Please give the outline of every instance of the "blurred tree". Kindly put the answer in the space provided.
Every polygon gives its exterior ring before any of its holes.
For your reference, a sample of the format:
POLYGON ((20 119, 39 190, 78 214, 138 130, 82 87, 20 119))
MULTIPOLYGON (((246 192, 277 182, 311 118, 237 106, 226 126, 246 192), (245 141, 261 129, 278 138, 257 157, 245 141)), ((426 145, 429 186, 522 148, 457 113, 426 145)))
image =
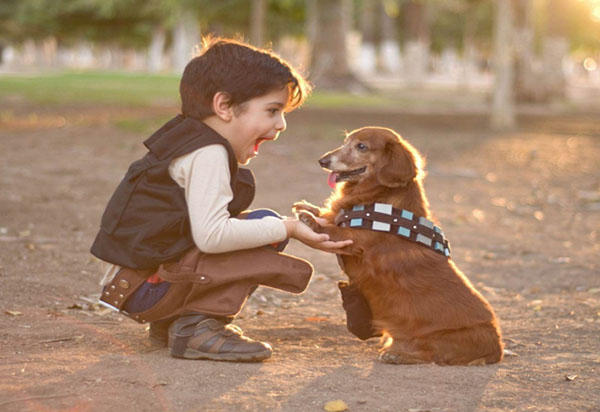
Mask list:
POLYGON ((537 102, 545 100, 544 82, 540 81, 540 73, 536 72, 535 67, 536 54, 535 51, 535 32, 534 9, 533 0, 513 0, 513 5, 515 12, 515 74, 514 78, 515 100, 521 102, 537 102))
POLYGON ((10 30, 1 33, 13 42, 20 42, 26 39, 39 40, 54 36, 61 44, 69 44, 83 39, 101 43, 117 42, 129 46, 140 46, 146 44, 151 32, 152 22, 158 19, 158 15, 153 14, 152 1, 148 2, 140 0, 22 0, 18 2, 10 2, 9 19, 12 24, 5 26, 10 30))
POLYGON ((589 54, 600 51, 600 1, 574 1, 569 4, 568 14, 566 17, 570 43, 572 50, 580 51, 583 53, 589 54))
POLYGON ((431 48, 432 52, 439 52, 449 47, 465 52, 472 46, 487 52, 491 50, 494 5, 492 1, 470 0, 430 0, 431 4, 430 13, 430 26, 431 48))
POLYGON ((163 23, 157 22, 153 28, 151 41, 148 48, 148 59, 147 66, 149 72, 156 73, 163 71, 163 56, 167 35, 166 29, 163 23))
POLYGON ((424 0, 411 0, 405 2, 402 11, 404 17, 403 22, 405 34, 404 52, 405 71, 408 82, 412 85, 417 85, 422 82, 428 70, 430 43, 430 31, 428 9, 429 4, 424 0))
POLYGON ((175 21, 173 28, 173 68, 176 73, 182 73, 185 67, 193 55, 195 45, 199 44, 201 40, 200 28, 197 15, 191 5, 191 1, 180 0, 174 5, 175 21))
POLYGON ((566 77, 564 67, 564 63, 569 51, 568 26, 568 14, 570 10, 569 4, 570 0, 548 0, 546 14, 547 18, 543 43, 542 59, 543 65, 543 75, 542 79, 547 100, 558 99, 563 99, 566 95, 566 77))
POLYGON ((311 70, 311 80, 317 85, 322 88, 351 91, 364 89, 364 85, 351 73, 347 59, 346 35, 351 21, 349 0, 319 0, 312 3, 313 11, 310 15, 315 18, 316 38, 312 41, 311 70))
POLYGON ((263 46, 264 40, 265 25, 266 5, 265 0, 252 0, 251 16, 250 27, 250 42, 256 46, 261 47, 263 46))
POLYGON ((399 71, 401 67, 401 61, 400 48, 398 42, 398 36, 396 32, 396 21, 400 12, 398 3, 394 0, 379 0, 381 36, 381 67, 383 71, 394 73, 399 71))
POLYGON ((362 38, 361 41, 358 70, 366 75, 372 74, 375 72, 377 64, 377 47, 378 41, 377 34, 375 29, 377 21, 376 18, 376 13, 377 3, 381 0, 364 0, 358 4, 357 3, 359 20, 359 26, 362 38))
POLYGON ((491 125, 494 130, 510 130, 516 126, 516 119, 515 115, 513 90, 514 84, 513 78, 514 74, 513 39, 513 13, 511 1, 505 0, 495 0, 496 4, 496 13, 494 35, 494 66, 495 78, 493 98, 491 118, 491 125))

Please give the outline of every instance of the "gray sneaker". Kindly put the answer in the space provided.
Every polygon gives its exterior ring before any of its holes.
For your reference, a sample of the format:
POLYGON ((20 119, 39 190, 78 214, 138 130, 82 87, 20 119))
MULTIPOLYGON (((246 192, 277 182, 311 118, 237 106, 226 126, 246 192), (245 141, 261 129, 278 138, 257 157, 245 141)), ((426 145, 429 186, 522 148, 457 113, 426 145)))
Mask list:
POLYGON ((258 362, 269 358, 272 353, 272 347, 267 343, 253 340, 245 336, 240 328, 224 321, 199 315, 184 316, 173 322, 169 330, 168 344, 171 356, 179 358, 192 359, 204 359, 224 361, 258 362))

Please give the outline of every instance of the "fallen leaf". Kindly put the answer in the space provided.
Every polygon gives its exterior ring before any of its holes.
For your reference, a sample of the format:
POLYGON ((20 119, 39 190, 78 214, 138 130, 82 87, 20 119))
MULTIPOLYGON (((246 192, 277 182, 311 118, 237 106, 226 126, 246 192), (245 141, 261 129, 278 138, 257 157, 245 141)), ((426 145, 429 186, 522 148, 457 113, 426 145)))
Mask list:
POLYGON ((472 215, 475 219, 477 221, 481 223, 482 222, 485 220, 485 213, 483 210, 479 209, 475 209, 472 211, 472 215))
POLYGON ((11 316, 19 316, 23 315, 23 313, 18 311, 14 311, 6 310, 4 313, 11 316))
POLYGON ((506 198, 499 197, 495 197, 490 200, 490 202, 491 204, 498 207, 504 207, 506 206, 508 202, 506 198))
POLYGON ((571 381, 575 380, 578 376, 579 375, 573 374, 571 375, 566 375, 565 378, 567 381, 571 381))
POLYGON ((493 183, 497 181, 497 175, 494 173, 490 173, 492 172, 485 174, 485 179, 488 181, 493 183))
POLYGON ((315 316, 313 317, 306 317, 304 320, 308 322, 323 322, 328 320, 329 319, 325 317, 321 317, 315 316))
POLYGON ((484 254, 483 258, 487 260, 493 260, 497 258, 497 256, 496 254, 491 252, 488 252, 484 254))
POLYGON ((339 412, 348 410, 348 407, 346 403, 342 400, 333 400, 335 401, 330 401, 326 403, 323 409, 329 412, 339 412))

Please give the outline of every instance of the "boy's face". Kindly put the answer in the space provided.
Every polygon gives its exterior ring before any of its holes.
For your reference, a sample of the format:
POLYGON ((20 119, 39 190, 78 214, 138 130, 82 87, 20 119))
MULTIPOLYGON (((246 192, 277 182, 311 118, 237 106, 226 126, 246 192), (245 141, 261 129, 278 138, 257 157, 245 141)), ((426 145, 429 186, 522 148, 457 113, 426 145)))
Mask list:
POLYGON ((288 88, 286 87, 280 90, 273 91, 267 94, 250 99, 237 107, 229 125, 228 136, 225 136, 231 144, 239 164, 245 165, 254 157, 258 154, 259 147, 261 143, 277 139, 279 133, 285 130, 286 126, 285 116, 284 110, 288 101, 288 88))

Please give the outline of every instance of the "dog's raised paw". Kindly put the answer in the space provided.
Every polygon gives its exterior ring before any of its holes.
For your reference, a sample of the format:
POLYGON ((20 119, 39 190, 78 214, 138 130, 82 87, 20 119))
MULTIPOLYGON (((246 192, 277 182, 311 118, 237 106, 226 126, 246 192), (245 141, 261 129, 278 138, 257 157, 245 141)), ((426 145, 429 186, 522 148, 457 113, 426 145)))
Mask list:
POLYGON ((319 208, 319 207, 316 206, 308 202, 304 201, 299 201, 301 202, 295 202, 292 206, 292 211, 295 213, 299 213, 303 211, 307 211, 315 216, 319 217, 321 212, 319 208))
POLYGON ((309 212, 304 211, 300 211, 296 213, 297 218, 303 223, 310 227, 313 231, 318 231, 320 228, 320 226, 316 221, 313 215, 309 212))

